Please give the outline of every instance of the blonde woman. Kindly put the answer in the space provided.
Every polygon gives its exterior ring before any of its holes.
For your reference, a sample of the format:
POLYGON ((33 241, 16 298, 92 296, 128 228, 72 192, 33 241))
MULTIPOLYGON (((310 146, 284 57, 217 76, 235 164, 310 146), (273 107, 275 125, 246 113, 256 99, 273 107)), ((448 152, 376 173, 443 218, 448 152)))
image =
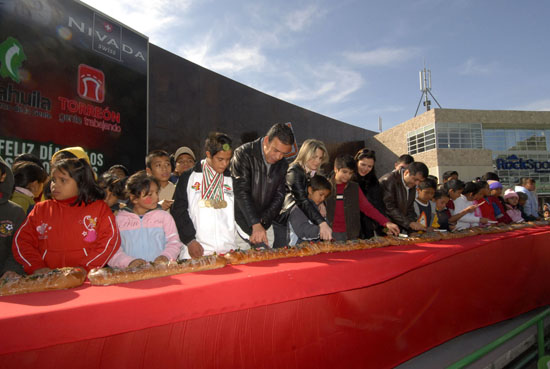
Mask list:
MULTIPOLYGON (((332 237, 332 231, 326 220, 317 208, 308 198, 308 179, 315 175, 323 164, 328 162, 328 152, 323 142, 313 139, 308 139, 303 143, 295 160, 290 165, 287 171, 286 178, 286 195, 282 213, 278 220, 279 226, 286 228, 286 222, 285 211, 291 208, 294 203, 298 206, 311 222, 320 227, 320 238, 324 240, 330 240, 332 237)), ((286 245, 286 239, 281 236, 282 233, 277 232, 276 238, 276 247, 280 247, 286 245)))

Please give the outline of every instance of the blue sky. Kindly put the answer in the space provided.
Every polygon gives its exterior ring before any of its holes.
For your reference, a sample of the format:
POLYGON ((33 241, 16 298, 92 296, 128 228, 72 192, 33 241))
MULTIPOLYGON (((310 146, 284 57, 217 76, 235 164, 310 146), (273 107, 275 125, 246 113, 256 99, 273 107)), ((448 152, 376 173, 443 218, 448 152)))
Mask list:
MULTIPOLYGON (((418 72, 426 65, 432 72, 432 92, 443 108, 505 110, 550 110, 550 21, 550 2, 545 0, 508 1, 502 0, 470 1, 433 0, 385 1, 353 0, 326 1, 226 0, 83 0, 88 4, 149 37, 150 42, 195 63, 268 94, 305 108, 366 129, 378 130, 378 116, 382 116, 384 130, 413 117, 421 95, 418 72)), ((421 106, 419 114, 426 110, 421 106)))

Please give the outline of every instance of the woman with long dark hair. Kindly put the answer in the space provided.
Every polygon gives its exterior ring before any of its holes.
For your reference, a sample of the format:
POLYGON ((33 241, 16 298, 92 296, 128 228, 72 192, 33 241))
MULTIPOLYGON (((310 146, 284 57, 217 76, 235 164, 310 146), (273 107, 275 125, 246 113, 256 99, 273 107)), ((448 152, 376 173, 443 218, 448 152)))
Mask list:
MULTIPOLYGON (((365 148, 358 151, 354 158, 357 165, 357 171, 355 175, 355 179, 369 202, 379 211, 383 214, 385 214, 385 210, 382 198, 383 198, 383 191, 378 181, 375 171, 375 164, 376 160, 375 151, 365 148)), ((383 234, 380 225, 361 213, 361 238, 370 238, 378 234, 383 234)))

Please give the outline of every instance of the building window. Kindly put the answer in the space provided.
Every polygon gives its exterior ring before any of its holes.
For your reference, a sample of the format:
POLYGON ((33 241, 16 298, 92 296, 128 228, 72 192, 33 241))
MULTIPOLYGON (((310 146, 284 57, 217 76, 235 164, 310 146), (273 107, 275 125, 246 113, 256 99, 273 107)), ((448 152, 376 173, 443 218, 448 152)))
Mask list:
POLYGON ((549 130, 508 129, 507 129, 484 129, 483 132, 485 144, 485 148, 495 151, 546 151, 550 146, 548 135, 550 134, 549 130))
POLYGON ((437 141, 437 148, 478 149, 483 148, 482 128, 480 123, 436 123, 437 141))
POLYGON ((434 127, 434 123, 420 128, 407 134, 407 139, 408 153, 411 155, 433 149, 435 149, 436 145, 435 132, 434 127))

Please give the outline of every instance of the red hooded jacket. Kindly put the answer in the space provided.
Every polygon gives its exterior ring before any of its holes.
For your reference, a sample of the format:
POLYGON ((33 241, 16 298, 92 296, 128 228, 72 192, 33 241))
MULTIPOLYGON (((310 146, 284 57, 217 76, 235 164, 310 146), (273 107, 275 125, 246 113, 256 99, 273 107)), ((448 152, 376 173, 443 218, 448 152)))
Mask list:
POLYGON ((51 200, 40 202, 35 206, 13 239, 12 248, 14 257, 24 268, 26 273, 31 274, 38 269, 44 268, 75 267, 79 266, 89 270, 95 267, 103 267, 120 246, 120 237, 114 216, 104 201, 99 200, 87 205, 71 206, 76 198, 71 198, 63 201, 51 200))

